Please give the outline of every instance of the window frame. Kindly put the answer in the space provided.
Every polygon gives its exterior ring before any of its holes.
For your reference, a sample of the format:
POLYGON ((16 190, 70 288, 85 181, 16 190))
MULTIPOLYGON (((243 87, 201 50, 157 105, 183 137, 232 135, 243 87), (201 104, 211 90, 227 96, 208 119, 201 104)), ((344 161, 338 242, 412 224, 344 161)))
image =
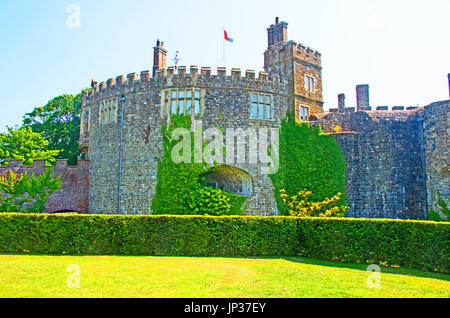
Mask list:
POLYGON ((201 89, 192 87, 194 88, 176 89, 168 89, 163 91, 163 102, 165 106, 165 112, 169 117, 173 114, 181 114, 193 116, 197 117, 201 115, 202 105, 202 96, 201 89), (173 113, 174 107, 176 107, 176 111, 173 113))
POLYGON ((314 93, 315 91, 315 79, 314 77, 309 75, 305 75, 305 90, 311 93, 314 93))
POLYGON ((250 119, 257 120, 272 120, 273 98, 274 95, 260 92, 250 92, 250 119), (256 114, 255 112, 256 109, 256 114), (261 113, 262 110, 262 115, 261 113))

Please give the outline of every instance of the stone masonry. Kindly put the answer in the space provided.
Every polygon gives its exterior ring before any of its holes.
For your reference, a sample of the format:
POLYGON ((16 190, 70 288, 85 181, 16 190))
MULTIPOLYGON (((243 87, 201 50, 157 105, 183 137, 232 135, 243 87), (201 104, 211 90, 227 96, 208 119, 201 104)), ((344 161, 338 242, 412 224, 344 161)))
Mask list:
MULTIPOLYGON (((191 115, 193 128, 234 130, 237 147, 246 149, 243 155, 238 152, 231 154, 235 161, 218 166, 205 177, 208 185, 246 196, 248 208, 245 213, 249 215, 278 215, 270 176, 261 172, 261 163, 254 163, 258 152, 248 144, 252 136, 248 128, 278 129, 287 111, 294 111, 298 120, 321 126, 324 132, 334 134, 346 161, 346 181, 347 203, 350 207, 349 215, 355 217, 378 218, 425 219, 430 208, 437 209, 437 190, 447 201, 450 194, 450 162, 448 150, 450 145, 450 101, 439 102, 423 107, 394 107, 380 106, 374 109, 370 106, 368 85, 357 85, 357 107, 346 107, 344 93, 338 96, 338 107, 325 114, 323 108, 321 53, 304 45, 287 39, 287 23, 277 20, 267 29, 268 47, 264 54, 264 73, 248 70, 217 68, 213 73, 210 67, 167 67, 164 43, 158 40, 154 49, 154 65, 152 70, 120 76, 99 83, 94 78, 91 83, 92 90, 83 93, 81 118, 80 147, 89 161, 79 162, 78 167, 68 167, 65 161, 57 161, 54 172, 62 177, 63 187, 52 195, 47 204, 47 212, 69 211, 104 214, 151 214, 151 203, 156 189, 158 160, 163 156, 162 125, 169 122, 173 113, 191 115)), ((20 162, 12 160, 10 167, 0 167, 0 174, 5 175, 9 168, 16 172, 43 173, 44 163, 37 160, 33 167, 24 167, 20 162)))

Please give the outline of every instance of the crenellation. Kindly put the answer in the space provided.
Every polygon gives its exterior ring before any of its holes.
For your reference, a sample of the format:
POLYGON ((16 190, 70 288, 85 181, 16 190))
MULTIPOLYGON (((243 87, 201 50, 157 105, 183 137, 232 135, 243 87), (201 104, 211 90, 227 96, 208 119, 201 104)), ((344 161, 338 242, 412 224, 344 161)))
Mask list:
POLYGON ((198 77, 199 73, 199 69, 198 66, 192 65, 190 67, 190 75, 194 78, 198 77))
POLYGON ((107 80, 106 83, 106 88, 108 89, 112 88, 115 84, 115 80, 112 78, 111 78, 107 80))
POLYGON ((218 67, 217 70, 217 76, 220 78, 225 78, 226 76, 226 68, 224 67, 218 67))
POLYGON ((259 75, 258 80, 259 80, 263 82, 267 82, 268 80, 268 73, 266 72, 261 72, 263 71, 259 72, 259 75))
POLYGON ((136 73, 129 73, 127 76, 127 80, 130 85, 139 80, 139 75, 136 73))
POLYGON ((404 111, 405 109, 405 107, 403 106, 393 106, 392 109, 394 111, 404 111))
POLYGON ((209 67, 202 67, 201 70, 201 76, 206 77, 204 78, 209 78, 211 75, 211 68, 209 67))
POLYGON ((178 74, 181 78, 182 77, 186 76, 186 66, 179 66, 178 69, 178 74))
POLYGON ((121 85, 125 83, 126 81, 125 76, 121 75, 120 75, 116 77, 116 85, 121 85))
POLYGON ((150 78, 150 71, 148 70, 144 71, 143 70, 140 74, 140 77, 141 81, 148 81, 150 78))
POLYGON ((255 71, 253 70, 246 70, 245 77, 246 78, 249 80, 254 80, 255 78, 255 71))
POLYGON ((241 78, 241 69, 237 68, 233 68, 231 71, 231 75, 232 79, 235 79, 240 80, 241 78))

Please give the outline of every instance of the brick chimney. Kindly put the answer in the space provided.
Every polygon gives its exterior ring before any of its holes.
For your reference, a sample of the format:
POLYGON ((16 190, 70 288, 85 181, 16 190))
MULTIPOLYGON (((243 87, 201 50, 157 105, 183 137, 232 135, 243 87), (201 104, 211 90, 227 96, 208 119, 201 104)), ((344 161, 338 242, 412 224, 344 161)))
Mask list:
POLYGON ((339 94, 338 97, 338 105, 339 113, 344 113, 345 109, 345 94, 339 94))
POLYGON ((357 100, 357 111, 366 110, 369 108, 369 85, 358 85, 356 86, 357 100))
POLYGON ((166 64, 167 50, 164 49, 164 42, 162 42, 158 39, 155 47, 154 48, 154 63, 152 77, 155 77, 155 74, 157 70, 166 68, 166 64))
POLYGON ((268 46, 281 42, 283 42, 287 41, 287 28, 288 24, 284 21, 280 22, 278 17, 276 17, 275 21, 275 25, 272 25, 267 29, 268 33, 268 46))

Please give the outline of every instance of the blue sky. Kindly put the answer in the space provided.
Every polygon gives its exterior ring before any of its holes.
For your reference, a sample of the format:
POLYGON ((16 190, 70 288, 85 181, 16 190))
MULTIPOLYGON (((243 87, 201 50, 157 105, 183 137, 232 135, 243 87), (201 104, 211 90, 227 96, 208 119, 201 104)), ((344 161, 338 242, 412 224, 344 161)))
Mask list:
POLYGON ((0 131, 4 131, 6 126, 20 125, 23 115, 37 106, 45 105, 49 99, 64 93, 74 94, 89 86, 92 76, 101 81, 121 75, 152 69, 153 46, 158 38, 164 41, 168 50, 168 64, 173 64, 174 51, 180 50, 180 65, 222 66, 222 30, 224 26, 235 42, 226 46, 226 66, 229 70, 234 67, 259 71, 263 69, 263 53, 267 45, 266 28, 273 23, 276 16, 289 23, 288 38, 319 50, 322 54, 325 109, 337 107, 337 93, 347 94, 347 106, 355 106, 355 85, 370 84, 371 105, 424 105, 434 101, 448 99, 447 75, 450 71, 450 48, 448 15, 450 11, 450 0, 409 1, 397 0, 319 0, 315 1, 291 0, 228 1, 205 0, 128 1, 78 0, 0 0, 0 131), (80 7, 80 28, 69 28, 67 22, 70 15, 66 10, 71 3, 80 7))

